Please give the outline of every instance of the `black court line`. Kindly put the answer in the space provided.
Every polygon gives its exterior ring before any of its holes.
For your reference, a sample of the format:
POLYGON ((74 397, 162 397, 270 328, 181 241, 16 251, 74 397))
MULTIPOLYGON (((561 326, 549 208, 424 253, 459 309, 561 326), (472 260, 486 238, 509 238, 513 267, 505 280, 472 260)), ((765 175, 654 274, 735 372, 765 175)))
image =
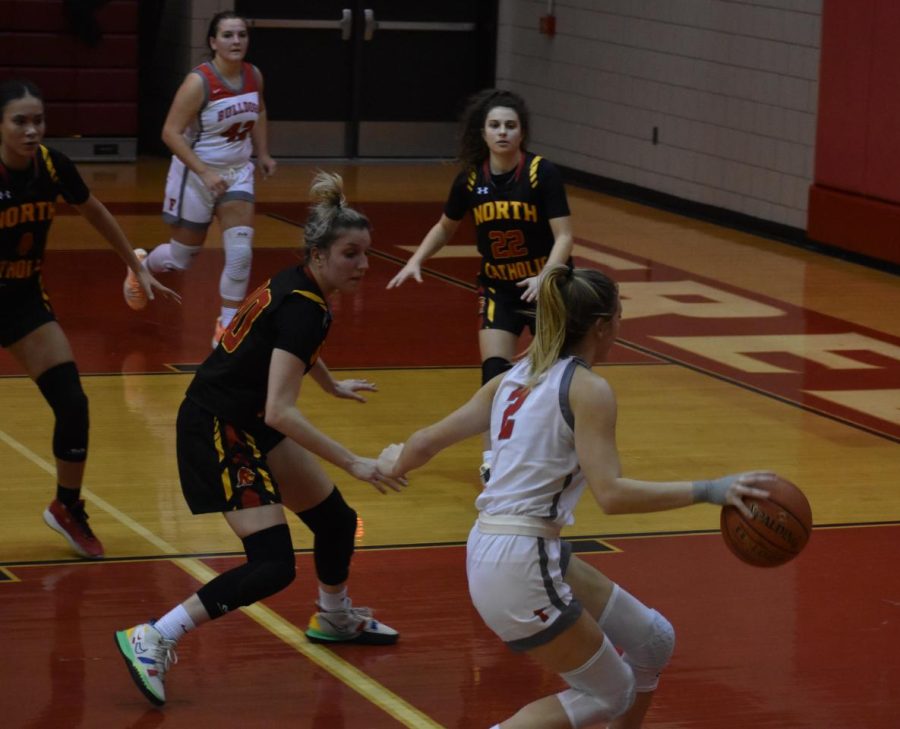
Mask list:
MULTIPOLYGON (((78 558, 49 560, 13 561, 0 563, 0 573, 6 568, 25 567, 79 565, 88 566, 133 562, 148 562, 171 561, 182 559, 194 559, 243 558, 247 555, 242 551, 225 551, 227 552, 183 553, 160 555, 136 555, 106 558, 97 560, 87 560, 78 558)), ((605 551, 610 553, 623 551, 610 545, 598 545, 600 549, 590 549, 591 544, 648 538, 715 535, 720 534, 720 529, 702 529, 700 530, 675 530, 609 534, 564 535, 563 539, 568 542, 581 543, 588 547, 585 551, 605 551)), ((414 551, 432 549, 466 547, 466 540, 456 541, 358 546, 355 551, 414 551)), ((892 527, 900 527, 900 520, 826 523, 813 525, 813 531, 836 529, 892 527)), ((312 548, 294 549, 295 554, 313 554, 312 548)))

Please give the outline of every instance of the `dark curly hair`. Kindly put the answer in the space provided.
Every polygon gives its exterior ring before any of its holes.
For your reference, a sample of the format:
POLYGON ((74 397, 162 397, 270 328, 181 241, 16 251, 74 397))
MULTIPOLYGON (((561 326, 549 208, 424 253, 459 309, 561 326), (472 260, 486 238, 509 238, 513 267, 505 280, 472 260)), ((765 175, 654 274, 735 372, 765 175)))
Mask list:
POLYGON ((513 109, 518 116, 522 134, 522 147, 523 151, 530 131, 530 115, 524 99, 516 93, 498 89, 485 89, 475 94, 468 99, 461 117, 461 129, 458 159, 465 168, 477 167, 490 154, 482 135, 486 119, 490 111, 497 107, 505 107, 513 109))

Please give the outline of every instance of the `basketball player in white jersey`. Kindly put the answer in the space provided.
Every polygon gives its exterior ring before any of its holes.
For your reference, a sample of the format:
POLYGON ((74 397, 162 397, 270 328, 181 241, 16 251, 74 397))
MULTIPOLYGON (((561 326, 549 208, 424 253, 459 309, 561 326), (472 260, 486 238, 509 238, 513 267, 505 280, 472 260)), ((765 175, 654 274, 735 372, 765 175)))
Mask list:
MULTIPOLYGON (((218 218, 222 230, 225 262, 220 281, 221 311, 216 323, 214 347, 247 294, 252 256, 254 201, 254 165, 250 158, 255 151, 258 166, 264 178, 274 173, 276 164, 268 152, 265 106, 263 96, 263 77, 257 67, 243 61, 248 48, 248 30, 246 20, 227 10, 214 16, 209 27, 207 39, 213 59, 194 68, 187 76, 176 94, 163 127, 162 138, 173 153, 166 186, 162 217, 170 226, 172 239, 149 252, 140 251, 149 270, 155 273, 188 269, 204 242, 213 216, 218 218)), ((126 302, 135 310, 146 306, 146 297, 130 271, 123 286, 126 302)))
POLYGON ((493 454, 492 477, 475 502, 480 514, 467 543, 467 571, 472 602, 488 626, 513 650, 525 652, 547 669, 559 673, 571 688, 535 701, 499 725, 502 729, 586 727, 605 722, 616 729, 640 728, 659 678, 675 647, 672 624, 571 552, 571 545, 560 538, 561 527, 574 523, 573 510, 586 485, 607 514, 660 511, 702 502, 733 505, 749 516, 744 496, 767 497, 767 492, 754 487, 764 472, 751 472, 708 481, 652 483, 622 477, 616 445, 616 401, 608 382, 590 369, 590 363, 604 360, 618 333, 621 310, 616 284, 599 271, 556 265, 547 268, 538 288, 536 334, 526 357, 482 387, 471 400, 446 418, 413 434, 404 446, 390 445, 379 458, 379 470, 396 477, 420 466, 449 445, 489 429, 493 454))

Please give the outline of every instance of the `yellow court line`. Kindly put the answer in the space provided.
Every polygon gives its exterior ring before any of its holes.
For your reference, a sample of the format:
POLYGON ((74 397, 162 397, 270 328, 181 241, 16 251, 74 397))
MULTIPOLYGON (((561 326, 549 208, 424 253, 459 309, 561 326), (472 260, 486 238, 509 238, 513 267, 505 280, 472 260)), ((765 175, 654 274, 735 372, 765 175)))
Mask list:
MULTIPOLYGON (((325 670, 402 724, 413 729, 443 729, 443 727, 363 672, 327 649, 308 642, 302 630, 262 604, 255 604, 241 609, 254 621, 318 666, 325 670)), ((81 492, 90 499, 92 504, 104 511, 121 523, 149 541, 165 554, 178 554, 176 548, 103 499, 84 487, 81 492)), ((208 582, 219 574, 196 558, 178 558, 170 561, 202 583, 208 582)), ((53 465, 1 430, 0 440, 49 474, 54 475, 56 471, 53 465)))

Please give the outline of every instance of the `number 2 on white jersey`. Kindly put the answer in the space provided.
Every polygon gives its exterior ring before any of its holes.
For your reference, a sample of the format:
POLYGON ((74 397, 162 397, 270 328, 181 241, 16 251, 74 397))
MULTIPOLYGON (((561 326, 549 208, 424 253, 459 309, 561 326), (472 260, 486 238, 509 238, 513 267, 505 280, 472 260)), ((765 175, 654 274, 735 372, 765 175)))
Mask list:
POLYGON ((525 387, 518 387, 512 391, 508 399, 509 404, 504 411, 500 429, 498 436, 498 440, 510 439, 516 422, 514 416, 521 407, 531 390, 525 387))

